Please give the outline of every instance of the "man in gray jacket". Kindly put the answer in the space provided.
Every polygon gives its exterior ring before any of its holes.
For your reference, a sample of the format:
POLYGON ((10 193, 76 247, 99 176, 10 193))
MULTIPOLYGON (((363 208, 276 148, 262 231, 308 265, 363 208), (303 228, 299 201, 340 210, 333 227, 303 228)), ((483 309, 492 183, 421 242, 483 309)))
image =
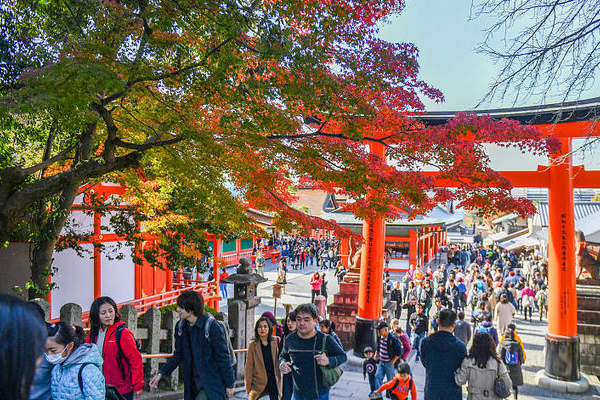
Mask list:
POLYGON ((459 339, 466 345, 470 341, 472 332, 470 324, 464 320, 465 315, 463 311, 458 312, 458 320, 455 327, 453 332, 455 336, 459 339))

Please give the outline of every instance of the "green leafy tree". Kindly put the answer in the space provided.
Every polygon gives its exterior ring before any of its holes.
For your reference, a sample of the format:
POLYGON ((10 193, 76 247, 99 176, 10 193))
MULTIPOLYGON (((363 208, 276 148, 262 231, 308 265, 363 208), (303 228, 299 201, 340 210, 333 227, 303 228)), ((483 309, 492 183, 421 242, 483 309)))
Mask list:
POLYGON ((449 199, 460 199, 469 208, 531 211, 531 204, 510 198, 510 184, 491 170, 482 143, 488 141, 518 145, 525 150, 546 152, 553 147, 534 130, 508 121, 498 122, 465 114, 445 126, 426 128, 416 118, 423 109, 420 95, 443 101, 441 93, 418 79, 417 49, 411 44, 385 42, 377 37, 377 26, 403 7, 400 1, 242 0, 207 1, 125 0, 7 0, 2 7, 2 37, 4 74, 0 90, 0 243, 22 235, 33 241, 31 296, 38 295, 52 264, 52 253, 81 185, 105 179, 127 183, 131 202, 136 207, 143 234, 146 225, 160 236, 166 252, 178 246, 175 238, 201 243, 201 230, 213 230, 217 233, 247 232, 256 229, 244 214, 247 206, 276 212, 279 225, 335 229, 346 235, 336 224, 313 217, 288 206, 294 198, 289 188, 299 183, 339 193, 354 200, 347 208, 363 218, 375 214, 395 217, 399 208, 410 209, 413 216, 449 199), (425 165, 442 170, 441 178, 461 182, 456 191, 443 189, 436 178, 420 173, 425 165), (390 164, 368 153, 365 143, 385 143, 390 164), (377 195, 366 197, 370 187, 377 195))

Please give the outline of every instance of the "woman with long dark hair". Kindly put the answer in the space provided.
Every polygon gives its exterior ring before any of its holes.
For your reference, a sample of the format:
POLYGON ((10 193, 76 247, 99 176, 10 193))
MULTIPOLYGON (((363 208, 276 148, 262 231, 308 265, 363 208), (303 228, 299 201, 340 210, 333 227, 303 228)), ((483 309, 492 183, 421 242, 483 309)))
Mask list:
POLYGON ((12 296, 0 295, 0 397, 4 400, 28 400, 37 365, 41 362, 47 335, 45 326, 33 306, 24 301, 12 296))
POLYGON ((102 373, 102 358, 96 346, 85 342, 85 333, 80 326, 73 327, 62 322, 48 326, 48 338, 45 350, 45 355, 48 362, 55 365, 52 371, 51 386, 51 396, 53 400, 105 400, 105 379, 102 373))
POLYGON ((90 323, 91 327, 85 342, 96 344, 104 360, 102 368, 107 384, 115 386, 120 393, 128 400, 133 400, 135 392, 141 391, 144 385, 142 359, 133 334, 121 319, 116 304, 112 298, 105 296, 95 299, 90 309, 90 323))
POLYGON ((296 331, 297 327, 296 323, 295 314, 292 310, 285 318, 285 322, 283 326, 284 338, 288 336, 292 332, 296 331))
POLYGON ((321 277, 322 283, 321 285, 320 294, 326 298, 327 301, 328 296, 327 283, 325 273, 321 273, 321 277))
POLYGON ((279 352, 278 338, 272 335, 273 326, 268 317, 263 316, 256 322, 254 331, 255 335, 254 340, 249 344, 247 354, 244 378, 246 391, 249 396, 249 400, 256 400, 266 395, 272 400, 278 400, 282 394, 282 386, 281 375, 278 362, 279 352))
POLYGON ((461 366, 455 373, 455 381, 457 385, 461 386, 468 383, 468 395, 467 400, 497 400, 502 399, 494 394, 494 383, 496 376, 500 376, 507 387, 511 387, 512 383, 505 365, 501 362, 496 353, 494 342, 491 336, 486 332, 479 332, 474 335, 471 347, 461 366))

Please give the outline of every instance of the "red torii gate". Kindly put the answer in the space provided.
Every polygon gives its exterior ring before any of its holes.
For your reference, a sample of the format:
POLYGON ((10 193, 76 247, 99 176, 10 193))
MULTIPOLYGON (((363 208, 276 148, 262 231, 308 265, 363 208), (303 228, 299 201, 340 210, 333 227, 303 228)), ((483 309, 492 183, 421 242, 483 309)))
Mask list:
MULTIPOLYGON (((589 188, 600 187, 600 171, 587 171, 581 166, 572 166, 572 139, 600 136, 600 128, 595 120, 600 114, 600 97, 590 100, 543 106, 506 109, 484 110, 476 113, 489 115, 494 118, 507 118, 517 120, 525 124, 534 125, 544 133, 559 138, 561 145, 560 151, 550 157, 550 166, 538 166, 537 171, 498 171, 516 187, 545 187, 549 189, 549 249, 549 298, 548 331, 546 339, 545 373, 548 377, 562 381, 573 382, 581 379, 579 364, 579 340, 577 332, 577 314, 574 213, 573 188, 589 188)), ((374 333, 374 322, 381 317, 381 303, 382 285, 377 283, 383 273, 383 241, 384 221, 366 220, 363 226, 363 236, 366 244, 362 259, 356 330, 355 352, 360 354, 374 333)), ((428 125, 445 124, 456 112, 432 112, 420 117, 428 125)), ((451 187, 456 186, 456 182, 439 178, 439 186, 451 187)), ((371 146, 371 152, 384 157, 384 147, 371 146)))

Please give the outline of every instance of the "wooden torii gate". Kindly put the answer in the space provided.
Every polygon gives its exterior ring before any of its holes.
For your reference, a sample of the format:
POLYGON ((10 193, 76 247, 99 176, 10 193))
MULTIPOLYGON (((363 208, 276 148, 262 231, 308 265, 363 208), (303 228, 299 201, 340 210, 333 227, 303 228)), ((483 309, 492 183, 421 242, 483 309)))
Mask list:
MULTIPOLYGON (((589 100, 542 106, 477 111, 478 114, 487 114, 494 118, 509 118, 525 124, 534 125, 547 135, 553 134, 561 141, 560 151, 551 156, 549 166, 538 166, 537 171, 498 171, 516 187, 549 188, 549 244, 548 248, 549 258, 549 292, 548 331, 546 338, 545 375, 558 381, 573 382, 581 380, 579 364, 579 340, 577 330, 577 316, 574 213, 573 188, 600 188, 600 171, 586 171, 583 166, 573 166, 571 153, 573 138, 600 137, 600 127, 596 121, 600 114, 600 97, 589 100)), ((384 222, 376 220, 366 220, 363 227, 363 234, 366 245, 363 252, 356 324, 355 352, 359 352, 372 338, 375 323, 381 316, 381 306, 382 286, 380 282, 383 270, 383 232, 384 222)), ((432 112, 420 117, 427 125, 442 125, 455 116, 455 112, 432 112)), ((448 187, 457 186, 455 182, 440 178, 437 185, 448 187)), ((372 152, 384 157, 384 148, 371 147, 372 152)))

